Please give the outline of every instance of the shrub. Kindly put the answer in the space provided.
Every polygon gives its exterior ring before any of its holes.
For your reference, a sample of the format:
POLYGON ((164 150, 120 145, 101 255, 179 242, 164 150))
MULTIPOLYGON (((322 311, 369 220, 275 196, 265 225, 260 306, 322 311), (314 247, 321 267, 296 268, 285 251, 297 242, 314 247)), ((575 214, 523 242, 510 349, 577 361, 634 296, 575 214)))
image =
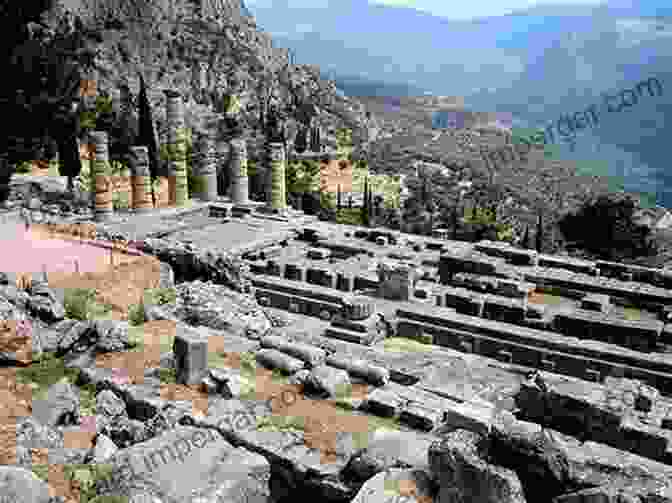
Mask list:
POLYGON ((141 301, 140 303, 129 306, 128 317, 128 321, 130 325, 136 326, 141 325, 146 322, 144 311, 144 302, 141 301))
POLYGON ((83 321, 94 319, 98 317, 103 316, 111 311, 112 307, 110 304, 101 304, 95 301, 97 293, 96 289, 87 289, 77 288, 66 290, 64 302, 66 317, 83 321))
POLYGON ((147 302, 149 303, 162 305, 163 304, 172 304, 176 302, 177 296, 176 290, 173 288, 157 288, 153 289, 148 289, 145 293, 147 302))
POLYGON ((107 501, 111 503, 116 500, 112 499, 102 500, 96 494, 96 482, 99 480, 104 480, 110 477, 113 469, 111 465, 107 464, 75 464, 71 465, 64 465, 63 472, 66 480, 77 480, 80 490, 80 501, 83 503, 92 503, 96 501, 100 502, 107 501))
POLYGON ((20 174, 27 174, 31 173, 32 167, 31 168, 32 164, 30 161, 24 161, 17 163, 15 171, 15 173, 20 174))

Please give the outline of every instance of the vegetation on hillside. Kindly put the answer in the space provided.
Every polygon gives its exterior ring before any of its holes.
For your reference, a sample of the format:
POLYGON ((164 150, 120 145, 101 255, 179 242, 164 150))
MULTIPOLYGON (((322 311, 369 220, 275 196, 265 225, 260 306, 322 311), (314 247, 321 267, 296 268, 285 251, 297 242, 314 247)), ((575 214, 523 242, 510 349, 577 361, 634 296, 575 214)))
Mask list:
POLYGON ((621 260, 654 255, 658 249, 651 228, 635 223, 633 216, 638 207, 632 198, 604 195, 583 205, 577 212, 567 215, 559 222, 559 226, 565 239, 573 245, 581 248, 601 258, 608 260, 621 260))

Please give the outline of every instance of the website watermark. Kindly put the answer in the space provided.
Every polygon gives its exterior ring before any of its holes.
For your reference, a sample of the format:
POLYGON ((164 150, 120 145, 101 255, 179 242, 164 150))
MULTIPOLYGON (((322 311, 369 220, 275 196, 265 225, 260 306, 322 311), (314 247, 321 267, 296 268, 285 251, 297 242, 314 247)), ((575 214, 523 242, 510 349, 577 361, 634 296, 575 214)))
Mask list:
POLYGON ((491 163, 496 168, 499 162, 507 164, 516 160, 527 161, 527 157, 533 146, 544 146, 557 143, 554 129, 564 142, 573 143, 576 138, 576 133, 587 128, 595 128, 599 123, 600 118, 606 107, 606 112, 613 113, 635 106, 643 95, 644 89, 648 91, 649 97, 662 96, 663 88, 659 79, 653 77, 639 82, 632 88, 624 89, 613 95, 602 92, 602 109, 600 113, 600 104, 592 104, 584 110, 578 111, 572 114, 565 114, 542 130, 528 137, 519 137, 517 143, 505 145, 499 148, 490 150, 485 149, 481 150, 481 156, 487 163, 491 163), (658 93, 654 94, 654 86, 658 93))

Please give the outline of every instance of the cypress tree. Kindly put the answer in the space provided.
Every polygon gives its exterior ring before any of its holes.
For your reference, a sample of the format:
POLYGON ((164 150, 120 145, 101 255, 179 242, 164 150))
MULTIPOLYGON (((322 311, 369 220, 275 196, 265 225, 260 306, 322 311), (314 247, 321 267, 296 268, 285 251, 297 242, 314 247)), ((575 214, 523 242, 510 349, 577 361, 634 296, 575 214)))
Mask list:
POLYGON ((369 222, 373 221, 374 211, 373 196, 373 192, 369 190, 369 199, 367 204, 369 215, 369 222))
POLYGON ((368 177, 366 177, 365 180, 364 185, 363 204, 361 212, 362 216, 363 223, 368 226, 368 177))
POLYGON ((530 244, 530 239, 529 226, 526 226, 524 232, 521 242, 523 248, 529 249, 531 248, 530 244))
POLYGON ((295 139, 294 149, 298 153, 304 153, 307 149, 308 145, 307 138, 307 128, 304 126, 299 130, 295 139))
MULTIPOLYGON (((142 74, 139 74, 140 82, 140 91, 138 99, 139 127, 139 132, 136 145, 147 146, 151 179, 153 182, 159 174, 160 165, 159 162, 159 151, 154 129, 151 107, 147 94, 146 85, 142 74)), ((153 183, 151 183, 151 189, 153 204, 156 205, 156 201, 153 183)))
POLYGON ((543 240, 542 215, 541 211, 538 215, 537 229, 536 236, 536 250, 537 252, 541 252, 542 244, 543 240))
POLYGON ((452 210, 452 219, 451 217, 452 223, 452 239, 455 240, 457 239, 458 216, 458 211, 457 206, 454 206, 452 210))

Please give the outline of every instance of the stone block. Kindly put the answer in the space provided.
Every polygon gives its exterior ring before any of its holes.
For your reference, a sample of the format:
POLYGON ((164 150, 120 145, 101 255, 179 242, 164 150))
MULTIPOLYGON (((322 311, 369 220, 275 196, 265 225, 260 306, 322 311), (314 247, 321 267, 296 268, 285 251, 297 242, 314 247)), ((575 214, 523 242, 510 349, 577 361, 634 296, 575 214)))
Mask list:
POLYGON ((483 316, 489 319, 515 324, 520 324, 524 320, 526 309, 522 302, 514 299, 510 299, 502 297, 486 296, 484 304, 483 316))
POLYGON ((581 309, 600 312, 605 314, 609 312, 611 308, 611 301, 609 295, 603 294, 588 294, 582 299, 581 304, 581 309))
POLYGON ((408 425, 415 429, 428 432, 434 430, 441 422, 443 418, 441 411, 423 405, 418 403, 411 403, 403 408, 400 414, 399 421, 404 424, 408 425))
POLYGON ((325 260, 331 257, 332 253, 330 249, 326 248, 310 248, 307 253, 308 258, 315 260, 325 260))
POLYGON ((401 407, 405 404, 405 400, 398 394, 392 390, 388 390, 384 388, 379 388, 369 393, 363 405, 365 409, 377 415, 384 417, 394 417, 400 415, 401 407))
POLYGON ((207 373, 208 365, 208 338, 201 333, 187 329, 178 325, 178 329, 173 344, 173 350, 175 357, 176 383, 181 384, 191 385, 200 383, 207 373))

